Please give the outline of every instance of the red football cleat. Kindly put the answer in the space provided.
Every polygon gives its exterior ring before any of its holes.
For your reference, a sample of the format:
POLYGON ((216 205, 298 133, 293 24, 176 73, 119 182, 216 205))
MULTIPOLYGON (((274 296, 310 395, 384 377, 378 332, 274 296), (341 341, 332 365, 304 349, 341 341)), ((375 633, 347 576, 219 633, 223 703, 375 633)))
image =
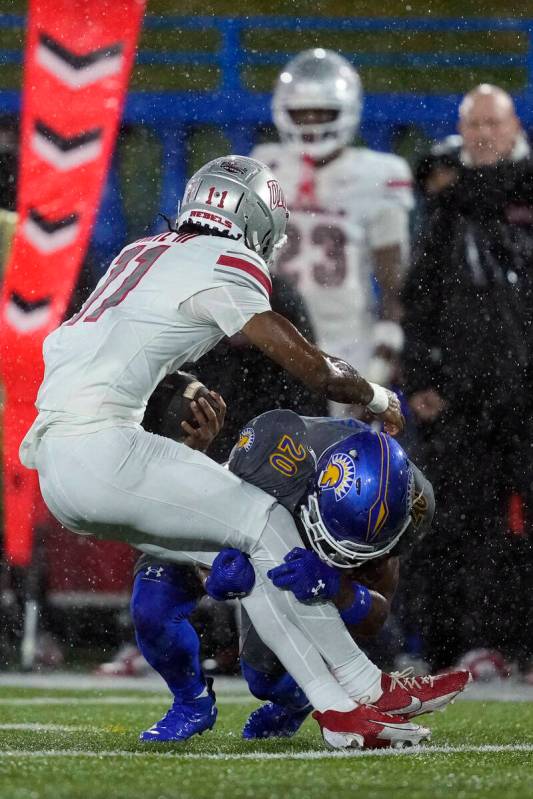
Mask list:
POLYGON ((382 686, 383 694, 373 705, 382 712, 410 718, 437 710, 441 710, 457 696, 472 680, 472 676, 469 670, 459 670, 437 675, 414 676, 411 668, 399 672, 394 672, 390 674, 382 673, 382 686))
POLYGON ((320 726, 324 742, 333 749, 352 748, 357 749, 400 748, 417 745, 431 736, 430 730, 412 722, 404 717, 381 712, 374 707, 367 705, 360 705, 355 709, 349 712, 341 712, 329 710, 323 713, 316 711, 312 714, 320 726))
POLYGON ((93 672, 95 675, 107 677, 141 677, 153 671, 136 646, 132 644, 125 644, 117 653, 111 661, 100 664, 93 672))
POLYGON ((468 651, 464 654, 456 665, 456 668, 468 669, 472 674, 473 681, 489 681, 509 678, 512 673, 512 667, 501 652, 497 650, 484 648, 479 648, 468 651))

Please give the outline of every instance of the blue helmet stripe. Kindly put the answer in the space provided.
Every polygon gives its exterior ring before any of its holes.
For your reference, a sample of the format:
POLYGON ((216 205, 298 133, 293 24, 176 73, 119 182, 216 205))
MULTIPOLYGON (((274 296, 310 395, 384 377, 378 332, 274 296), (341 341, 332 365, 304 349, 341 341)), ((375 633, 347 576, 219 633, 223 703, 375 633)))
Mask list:
POLYGON ((390 466, 390 451, 389 442, 387 436, 382 433, 377 434, 380 444, 380 453, 381 457, 380 466, 380 475, 378 495, 375 501, 369 511, 367 534, 366 540, 369 541, 378 536, 389 516, 388 499, 389 476, 390 466))

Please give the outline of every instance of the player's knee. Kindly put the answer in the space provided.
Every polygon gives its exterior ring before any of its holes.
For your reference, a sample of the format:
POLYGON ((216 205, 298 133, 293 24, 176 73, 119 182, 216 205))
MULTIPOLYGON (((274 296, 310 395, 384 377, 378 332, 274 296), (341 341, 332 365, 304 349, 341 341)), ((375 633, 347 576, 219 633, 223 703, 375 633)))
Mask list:
POLYGON ((273 674, 260 671, 241 660, 242 673, 248 684, 251 693, 259 699, 271 701, 286 708, 299 709, 308 705, 309 701, 305 694, 288 672, 284 671, 273 674))
POLYGON ((241 667, 242 673, 248 685, 250 692, 257 698, 263 700, 272 700, 273 688, 277 679, 271 675, 256 669, 241 659, 241 667))
POLYGON ((130 604, 130 609, 132 620, 137 636, 152 636, 157 633, 164 624, 164 619, 157 611, 157 609, 148 592, 142 590, 142 585, 140 591, 135 583, 130 604))
POLYGON ((132 619, 137 636, 148 639, 156 639, 166 632, 167 628, 189 619, 197 604, 197 600, 185 586, 180 584, 178 579, 168 582, 147 579, 141 572, 135 577, 130 606, 132 619))

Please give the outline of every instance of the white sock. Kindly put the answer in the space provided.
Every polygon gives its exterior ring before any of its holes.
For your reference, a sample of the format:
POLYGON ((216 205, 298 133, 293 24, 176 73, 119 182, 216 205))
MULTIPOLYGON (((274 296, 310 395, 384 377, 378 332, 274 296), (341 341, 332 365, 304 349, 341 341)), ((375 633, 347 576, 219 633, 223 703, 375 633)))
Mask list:
POLYGON ((328 710, 332 710, 340 712, 349 712, 357 707, 356 702, 349 698, 345 692, 338 683, 334 683, 320 679, 316 679, 308 682, 305 687, 305 692, 308 698, 315 709, 321 712, 328 710))
POLYGON ((351 698, 362 704, 371 704, 378 700, 382 694, 381 681, 382 671, 361 652, 341 666, 332 668, 332 673, 351 698))

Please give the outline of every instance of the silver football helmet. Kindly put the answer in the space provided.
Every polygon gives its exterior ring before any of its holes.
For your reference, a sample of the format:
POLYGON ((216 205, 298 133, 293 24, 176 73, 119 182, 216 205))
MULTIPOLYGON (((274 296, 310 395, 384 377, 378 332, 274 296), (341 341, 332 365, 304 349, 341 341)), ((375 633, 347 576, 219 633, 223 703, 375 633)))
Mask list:
POLYGON ((320 48, 314 48, 302 52, 289 62, 278 78, 272 100, 273 119, 282 141, 300 153, 305 153, 315 158, 324 158, 352 142, 360 120, 362 104, 362 87, 358 73, 346 59, 333 51, 320 48), (314 124, 297 124, 291 117, 291 112, 305 109, 320 109, 336 111, 336 116, 332 121, 314 124))
POLYGON ((177 218, 177 228, 186 223, 211 229, 235 239, 242 239, 247 247, 262 256, 267 262, 286 240, 285 230, 289 214, 283 192, 275 176, 264 163, 248 157, 229 155, 209 162, 194 174, 187 184, 177 218))

